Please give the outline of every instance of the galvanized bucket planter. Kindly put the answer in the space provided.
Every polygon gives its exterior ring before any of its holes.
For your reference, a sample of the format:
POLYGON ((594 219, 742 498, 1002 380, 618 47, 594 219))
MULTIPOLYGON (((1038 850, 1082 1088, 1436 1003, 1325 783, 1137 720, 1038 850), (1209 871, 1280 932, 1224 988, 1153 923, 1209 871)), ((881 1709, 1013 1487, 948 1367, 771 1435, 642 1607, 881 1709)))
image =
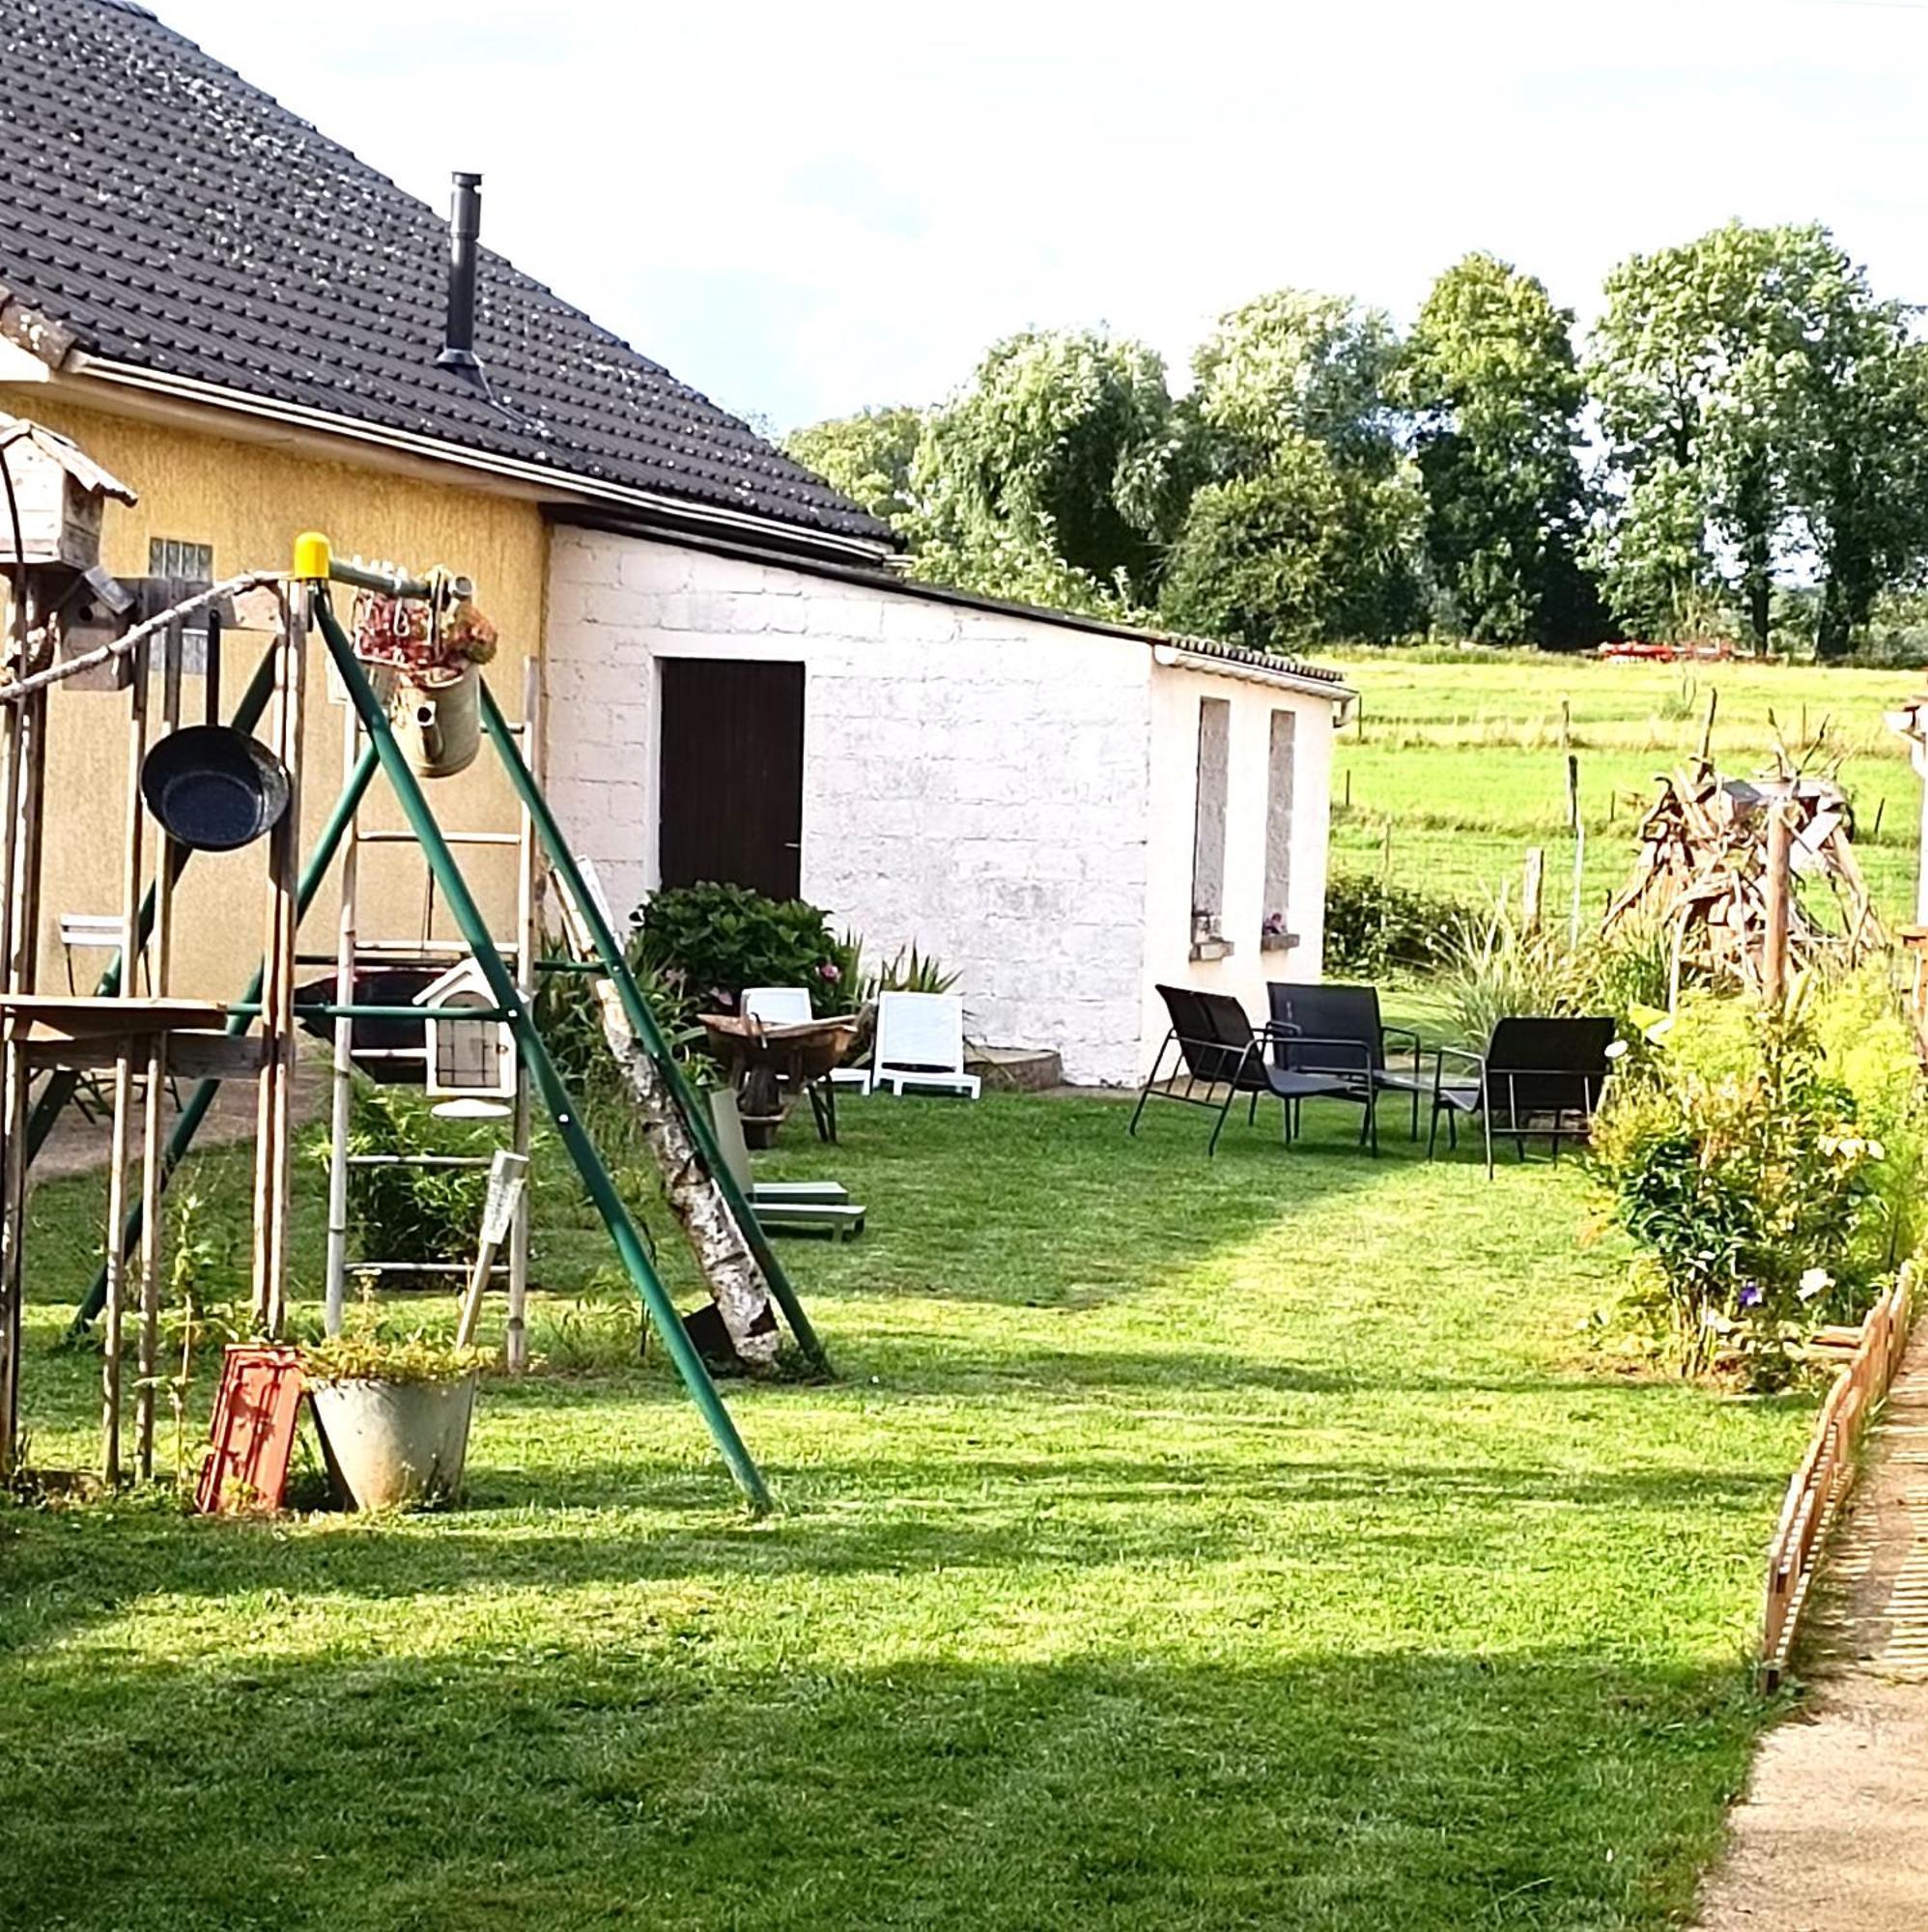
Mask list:
POLYGON ((470 765, 479 752, 481 732, 479 668, 472 663, 430 672, 411 673, 401 692, 399 725, 412 764, 421 778, 432 779, 452 776, 470 765))
POLYGON ((367 1378, 308 1384, 330 1480, 339 1499, 357 1510, 383 1510, 454 1499, 460 1492, 476 1392, 476 1377, 472 1373, 454 1382, 399 1382, 367 1378))

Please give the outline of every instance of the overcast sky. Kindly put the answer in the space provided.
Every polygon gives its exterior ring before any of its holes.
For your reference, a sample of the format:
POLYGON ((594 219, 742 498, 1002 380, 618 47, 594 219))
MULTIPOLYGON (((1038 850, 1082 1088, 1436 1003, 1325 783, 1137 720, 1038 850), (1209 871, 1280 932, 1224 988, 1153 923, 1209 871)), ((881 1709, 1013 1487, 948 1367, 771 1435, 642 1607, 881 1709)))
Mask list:
POLYGON ((781 429, 869 404, 932 400, 960 383, 989 341, 1021 327, 1102 325, 1151 342, 1177 371, 1216 313, 1285 283, 1360 295, 1407 319, 1439 268, 1475 246, 1514 259, 1586 318, 1611 263, 1727 220, 1825 219, 1887 294, 1928 300, 1928 0, 1276 0, 1267 4, 977 0, 975 5, 584 4, 584 0, 329 0, 325 52, 309 54, 314 11, 245 0, 149 0, 164 18, 411 189, 442 207, 451 167, 484 171, 484 240, 717 400, 781 429))

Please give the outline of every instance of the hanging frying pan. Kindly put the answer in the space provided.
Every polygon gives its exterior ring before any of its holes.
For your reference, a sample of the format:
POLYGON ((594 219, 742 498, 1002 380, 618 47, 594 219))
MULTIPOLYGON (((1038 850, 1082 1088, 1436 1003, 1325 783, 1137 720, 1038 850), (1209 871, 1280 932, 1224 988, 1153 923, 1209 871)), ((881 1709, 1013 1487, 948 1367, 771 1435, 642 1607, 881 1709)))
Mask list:
POLYGON ((150 811, 174 839, 194 849, 216 852, 238 849, 269 831, 285 815, 290 800, 290 777, 279 759, 257 739, 229 725, 206 724, 178 730, 158 740, 146 755, 141 770, 141 793, 150 811))

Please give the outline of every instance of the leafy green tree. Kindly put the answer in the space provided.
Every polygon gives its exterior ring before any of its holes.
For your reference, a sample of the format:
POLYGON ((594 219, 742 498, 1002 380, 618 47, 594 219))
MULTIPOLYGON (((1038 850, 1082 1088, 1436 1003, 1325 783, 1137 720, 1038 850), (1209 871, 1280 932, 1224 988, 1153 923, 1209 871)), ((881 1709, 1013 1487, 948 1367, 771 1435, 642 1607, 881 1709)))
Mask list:
POLYGON ((1387 381, 1398 357, 1398 341, 1389 316, 1347 298, 1289 288, 1261 297, 1223 316, 1194 355, 1193 410, 1205 433, 1213 473, 1249 476, 1265 468, 1279 451, 1304 439, 1318 442, 1337 460, 1384 469, 1395 460, 1397 416, 1386 395, 1387 381))
POLYGON ((786 454, 893 528, 904 530, 913 513, 912 471, 925 428, 925 412, 908 406, 865 410, 850 416, 832 419, 795 431, 785 440, 786 454))
POLYGON ((1834 285, 1806 345, 1794 398, 1795 436, 1789 461, 1789 491, 1802 517, 1823 575, 1815 639, 1823 658, 1844 655, 1866 629, 1882 592, 1917 583, 1928 555, 1928 348, 1912 339, 1908 312, 1898 303, 1875 300, 1857 268, 1834 285))
POLYGON ((1263 649, 1348 639, 1384 639, 1410 633, 1422 619, 1425 598, 1416 557, 1424 509, 1418 478, 1397 442, 1398 413, 1385 389, 1399 348, 1388 318, 1349 300, 1288 288, 1226 314, 1194 358, 1195 386, 1185 409, 1196 425, 1192 460, 1210 480, 1196 492, 1169 562, 1159 610, 1167 622, 1263 649))
POLYGON ((1415 456, 1427 497, 1426 544, 1433 577, 1465 635, 1486 641, 1534 640, 1556 646, 1592 642, 1602 634, 1598 595, 1578 560, 1588 510, 1576 447, 1584 388, 1571 342, 1572 313, 1555 307, 1541 283, 1489 255, 1474 253, 1442 273, 1429 296, 1392 380, 1392 393, 1412 412, 1415 456))
POLYGON ((920 554, 959 581, 1004 591, 1014 562, 1023 576, 1060 582, 1083 603, 1131 602, 1153 591, 1166 546, 1188 493, 1184 426, 1174 411, 1161 358, 1144 346, 1090 332, 1033 332, 1012 337, 990 350, 968 388, 931 416, 912 469, 913 528, 920 554))
POLYGON ((1409 633, 1421 621, 1424 600, 1410 562, 1423 518, 1423 503, 1405 469, 1380 474, 1338 464, 1320 442, 1304 436, 1275 446, 1264 469, 1200 488, 1171 559, 1159 611, 1176 627, 1265 650, 1360 639, 1389 639, 1409 633))

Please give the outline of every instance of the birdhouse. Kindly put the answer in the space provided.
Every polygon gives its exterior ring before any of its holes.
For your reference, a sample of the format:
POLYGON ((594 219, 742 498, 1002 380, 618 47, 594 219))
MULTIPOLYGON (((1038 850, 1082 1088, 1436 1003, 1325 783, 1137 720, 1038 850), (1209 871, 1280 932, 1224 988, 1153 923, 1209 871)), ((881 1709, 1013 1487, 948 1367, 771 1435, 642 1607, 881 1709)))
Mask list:
POLYGON ((22 561, 29 566, 58 566, 84 573, 99 563, 104 502, 109 498, 131 506, 137 495, 93 462, 72 441, 34 422, 0 413, 0 462, 5 465, 12 489, 12 503, 0 502, 0 560, 12 559, 15 543, 12 516, 17 510, 22 561))
POLYGON ((468 1020, 432 1009, 468 1008, 493 1013, 499 1006, 478 963, 471 956, 443 974, 415 996, 414 1004, 431 1009, 426 1016, 427 1090, 430 1094, 511 1097, 516 1092, 517 1063, 513 1037, 508 1024, 494 1018, 468 1020))

